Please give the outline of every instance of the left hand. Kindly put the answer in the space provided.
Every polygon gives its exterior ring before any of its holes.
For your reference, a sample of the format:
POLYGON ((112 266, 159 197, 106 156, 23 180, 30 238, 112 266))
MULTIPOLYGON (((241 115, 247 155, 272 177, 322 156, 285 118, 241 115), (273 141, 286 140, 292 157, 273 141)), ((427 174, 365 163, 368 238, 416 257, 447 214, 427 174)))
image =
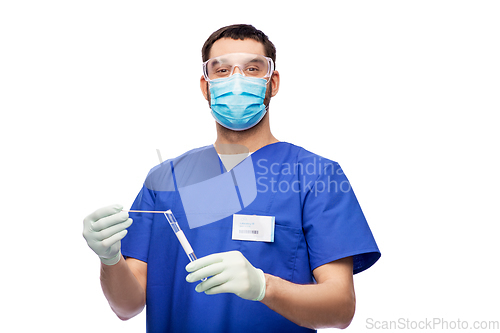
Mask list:
POLYGON ((266 288, 265 277, 263 271, 252 266, 240 251, 230 251, 206 256, 190 263, 186 266, 186 270, 191 273, 186 278, 186 282, 193 282, 198 281, 204 278, 211 277, 208 280, 197 285, 195 289, 198 292, 204 292, 208 295, 223 293, 233 293, 244 299, 258 301, 264 299, 266 288))

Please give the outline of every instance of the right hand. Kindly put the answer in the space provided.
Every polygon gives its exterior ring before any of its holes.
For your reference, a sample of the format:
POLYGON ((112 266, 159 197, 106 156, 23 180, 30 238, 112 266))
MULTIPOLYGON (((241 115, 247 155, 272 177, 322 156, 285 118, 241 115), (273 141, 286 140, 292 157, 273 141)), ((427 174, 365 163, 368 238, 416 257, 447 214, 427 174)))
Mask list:
POLYGON ((127 233, 127 228, 134 222, 129 217, 127 212, 122 212, 123 207, 120 205, 113 205, 101 208, 86 217, 83 222, 83 236, 86 240, 89 246, 99 257, 104 264, 109 265, 114 265, 120 261, 121 257, 121 241, 127 233))

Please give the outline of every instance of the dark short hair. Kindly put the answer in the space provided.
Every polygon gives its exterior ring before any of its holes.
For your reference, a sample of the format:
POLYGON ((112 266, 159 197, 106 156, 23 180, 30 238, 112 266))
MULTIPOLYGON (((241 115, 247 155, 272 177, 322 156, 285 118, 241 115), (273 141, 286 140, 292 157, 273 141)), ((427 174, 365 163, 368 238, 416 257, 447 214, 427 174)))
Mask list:
POLYGON ((236 40, 253 39, 263 44, 266 56, 272 59, 276 67, 276 49, 274 45, 264 33, 251 25, 243 24, 236 24, 221 28, 210 35, 208 39, 205 42, 202 48, 202 56, 203 62, 207 61, 210 56, 210 52, 213 45, 217 40, 224 38, 231 38, 236 40))

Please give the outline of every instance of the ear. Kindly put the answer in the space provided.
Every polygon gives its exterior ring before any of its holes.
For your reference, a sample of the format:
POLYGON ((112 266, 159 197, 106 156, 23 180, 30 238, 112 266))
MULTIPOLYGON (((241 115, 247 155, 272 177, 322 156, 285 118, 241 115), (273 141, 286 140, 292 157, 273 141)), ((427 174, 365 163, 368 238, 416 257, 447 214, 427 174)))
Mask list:
POLYGON ((272 92, 271 96, 273 97, 277 94, 279 90, 280 80, 279 72, 275 70, 272 75, 271 78, 270 83, 272 87, 272 92))
POLYGON ((203 74, 200 79, 200 88, 205 99, 208 101, 208 92, 207 90, 208 86, 207 82, 204 77, 203 74))

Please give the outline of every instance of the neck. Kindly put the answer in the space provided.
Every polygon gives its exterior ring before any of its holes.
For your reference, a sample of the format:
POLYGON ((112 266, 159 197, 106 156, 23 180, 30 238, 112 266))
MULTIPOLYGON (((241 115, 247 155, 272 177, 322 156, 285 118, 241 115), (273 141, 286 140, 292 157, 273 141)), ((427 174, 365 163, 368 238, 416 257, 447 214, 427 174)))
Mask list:
POLYGON ((253 152, 269 144, 274 143, 279 141, 271 133, 269 122, 269 114, 268 112, 258 124, 251 128, 243 131, 236 131, 230 130, 216 123, 217 129, 217 138, 215 145, 218 153, 222 153, 217 146, 224 145, 238 145, 245 146, 249 152, 253 152))

